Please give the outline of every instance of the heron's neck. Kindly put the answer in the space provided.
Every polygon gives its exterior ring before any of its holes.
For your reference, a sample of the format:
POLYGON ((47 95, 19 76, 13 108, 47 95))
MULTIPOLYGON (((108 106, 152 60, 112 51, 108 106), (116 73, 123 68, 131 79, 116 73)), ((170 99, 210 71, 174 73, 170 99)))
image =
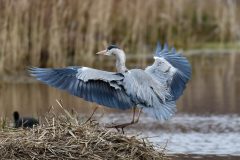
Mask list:
POLYGON ((122 73, 127 71, 128 70, 125 65, 126 59, 126 57, 124 51, 120 50, 117 50, 119 51, 115 53, 116 59, 116 68, 118 73, 122 73))

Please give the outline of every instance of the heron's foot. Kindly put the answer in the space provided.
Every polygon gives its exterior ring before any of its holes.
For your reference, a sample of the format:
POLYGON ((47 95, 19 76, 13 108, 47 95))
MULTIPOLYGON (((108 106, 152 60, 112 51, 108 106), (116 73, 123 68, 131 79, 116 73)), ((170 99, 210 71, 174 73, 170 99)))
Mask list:
POLYGON ((133 108, 133 117, 131 122, 129 123, 119 124, 115 124, 108 126, 105 127, 108 128, 115 128, 119 133, 119 129, 121 129, 123 134, 124 134, 124 128, 125 128, 131 125, 135 124, 139 122, 139 118, 142 111, 142 108, 140 109, 136 120, 135 119, 135 109, 137 108, 133 108))
POLYGON ((129 126, 137 123, 139 121, 133 121, 129 123, 119 124, 118 124, 107 126, 105 127, 108 128, 114 128, 119 132, 121 128, 121 130, 124 135, 124 128, 128 127, 129 126))
POLYGON ((118 124, 114 125, 106 126, 106 128, 124 128, 133 124, 135 123, 129 122, 131 123, 118 124))

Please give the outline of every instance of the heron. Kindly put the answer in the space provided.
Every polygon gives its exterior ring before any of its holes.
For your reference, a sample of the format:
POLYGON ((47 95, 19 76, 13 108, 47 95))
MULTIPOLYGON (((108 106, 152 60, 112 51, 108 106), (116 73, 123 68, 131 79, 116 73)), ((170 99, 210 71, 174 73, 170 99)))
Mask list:
POLYGON ((87 101, 93 102, 108 107, 124 110, 129 109, 133 109, 133 117, 132 122, 114 126, 123 128, 124 127, 138 122, 141 111, 158 120, 163 121, 170 119, 176 112, 176 102, 182 94, 187 84, 191 77, 191 66, 186 57, 176 51, 176 50, 173 46, 170 50, 167 43, 162 46, 158 43, 153 57, 154 61, 152 65, 147 67, 144 69, 128 69, 125 64, 126 60, 125 51, 116 45, 109 45, 105 50, 95 53, 99 55, 115 56, 116 62, 116 72, 110 72, 82 66, 71 66, 63 68, 41 68, 33 67, 29 69, 31 75, 35 77, 38 80, 53 87, 64 90, 75 96, 82 98, 87 101), (140 111, 136 119, 135 112, 137 107, 140 111))
POLYGON ((21 127, 26 128, 33 128, 34 125, 38 125, 39 123, 40 122, 36 119, 31 117, 20 117, 19 113, 20 112, 17 111, 13 112, 14 123, 15 123, 14 127, 17 128, 21 127))

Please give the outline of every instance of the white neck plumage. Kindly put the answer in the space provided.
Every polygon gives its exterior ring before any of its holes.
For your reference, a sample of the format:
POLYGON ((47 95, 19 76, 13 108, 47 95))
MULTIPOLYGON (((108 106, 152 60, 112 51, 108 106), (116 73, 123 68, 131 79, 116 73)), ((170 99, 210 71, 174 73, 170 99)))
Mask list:
POLYGON ((116 68, 118 73, 123 73, 128 71, 128 70, 125 65, 126 59, 126 57, 124 51, 120 49, 117 49, 116 53, 115 51, 116 61, 116 68))

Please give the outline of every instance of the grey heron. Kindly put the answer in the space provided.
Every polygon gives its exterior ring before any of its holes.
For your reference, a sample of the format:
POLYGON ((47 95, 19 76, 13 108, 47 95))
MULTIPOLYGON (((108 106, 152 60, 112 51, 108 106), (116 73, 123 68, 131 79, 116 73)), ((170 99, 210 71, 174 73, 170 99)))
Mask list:
POLYGON ((17 128, 21 127, 26 128, 31 128, 35 125, 38 125, 39 123, 40 122, 36 119, 31 117, 20 117, 19 113, 16 111, 14 112, 13 113, 14 123, 15 123, 14 127, 17 128))
POLYGON ((155 52, 154 59, 155 59, 153 64, 144 69, 130 69, 129 71, 125 65, 126 59, 125 52, 116 45, 110 45, 104 50, 97 53, 101 55, 114 56, 116 57, 116 68, 117 72, 112 72, 104 71, 88 67, 74 66, 63 68, 38 68, 34 67, 29 70, 32 76, 36 77, 36 79, 54 87, 67 91, 71 94, 82 98, 88 101, 97 103, 97 104, 112 108, 123 109, 121 110, 133 108, 134 110, 133 119, 130 124, 136 123, 140 117, 135 121, 134 119, 135 113, 135 108, 139 108, 151 116, 159 120, 167 120, 176 113, 176 100, 182 95, 187 83, 191 76, 191 67, 189 62, 185 57, 180 54, 173 48, 170 51, 167 44, 162 48, 159 42, 155 52))

